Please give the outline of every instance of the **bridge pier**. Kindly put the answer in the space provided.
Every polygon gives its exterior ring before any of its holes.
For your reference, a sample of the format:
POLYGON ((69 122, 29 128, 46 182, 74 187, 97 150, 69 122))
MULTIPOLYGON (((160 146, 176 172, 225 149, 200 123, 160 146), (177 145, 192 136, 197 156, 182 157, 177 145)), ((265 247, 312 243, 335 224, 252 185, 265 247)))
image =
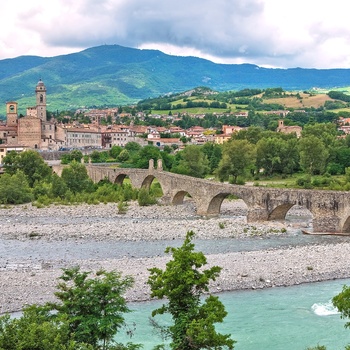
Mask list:
POLYGON ((269 217, 269 213, 268 212, 265 208, 259 207, 248 207, 247 220, 248 223, 252 222, 267 221, 269 217))
POLYGON ((324 233, 328 232, 333 233, 338 233, 342 232, 341 221, 339 217, 332 215, 333 216, 321 215, 319 216, 314 216, 313 221, 313 232, 317 233, 318 232, 324 232, 324 233))

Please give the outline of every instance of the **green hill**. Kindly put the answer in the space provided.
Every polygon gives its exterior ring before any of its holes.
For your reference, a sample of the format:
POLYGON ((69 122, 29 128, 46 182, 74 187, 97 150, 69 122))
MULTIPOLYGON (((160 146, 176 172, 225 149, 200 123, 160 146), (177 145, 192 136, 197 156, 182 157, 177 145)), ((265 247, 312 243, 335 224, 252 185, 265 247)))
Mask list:
POLYGON ((96 106, 112 106, 130 104, 149 97, 154 97, 170 93, 185 91, 197 86, 206 86, 216 91, 237 90, 247 88, 265 88, 279 86, 289 90, 298 90, 309 89, 315 86, 322 88, 350 85, 350 70, 344 69, 319 70, 313 69, 269 69, 247 64, 235 65, 216 64, 207 60, 193 57, 170 56, 155 50, 143 50, 128 48, 116 45, 105 45, 92 48, 76 53, 48 58, 29 56, 24 56, 12 59, 0 60, 0 114, 5 114, 5 101, 14 100, 19 103, 19 112, 24 113, 26 107, 35 104, 34 90, 37 82, 41 77, 47 88, 48 100, 48 107, 50 111, 96 106))

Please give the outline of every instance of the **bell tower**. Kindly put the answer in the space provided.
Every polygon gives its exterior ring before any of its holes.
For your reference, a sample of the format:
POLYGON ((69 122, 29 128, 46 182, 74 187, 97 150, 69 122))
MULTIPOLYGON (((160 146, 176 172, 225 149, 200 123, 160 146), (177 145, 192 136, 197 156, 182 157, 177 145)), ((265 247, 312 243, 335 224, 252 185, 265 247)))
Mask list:
POLYGON ((37 85, 35 90, 36 96, 36 101, 37 117, 41 119, 42 121, 46 121, 47 120, 46 111, 46 88, 42 80, 40 79, 37 85))
POLYGON ((17 102, 7 102, 6 105, 6 112, 7 126, 17 126, 18 118, 17 106, 17 102))

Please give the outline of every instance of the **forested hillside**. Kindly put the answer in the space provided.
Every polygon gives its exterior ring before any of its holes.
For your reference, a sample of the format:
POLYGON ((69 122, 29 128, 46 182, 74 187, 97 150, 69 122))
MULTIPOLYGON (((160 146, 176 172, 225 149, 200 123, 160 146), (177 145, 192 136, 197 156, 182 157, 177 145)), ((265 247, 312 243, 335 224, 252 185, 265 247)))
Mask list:
MULTIPOLYGON (((216 91, 238 90, 248 88, 266 88, 279 86, 288 90, 306 90, 316 87, 330 88, 336 86, 348 86, 350 81, 350 69, 335 69, 323 70, 294 68, 296 69, 274 69, 264 68, 248 64, 232 65, 217 64, 200 58, 171 56, 155 50, 143 50, 128 48, 116 45, 105 45, 91 48, 77 53, 48 58, 27 56, 4 60, 0 60, 0 106, 4 105, 6 101, 13 100, 19 102, 19 112, 24 112, 26 107, 33 105, 34 91, 35 85, 40 78, 44 81, 48 91, 48 106, 50 110, 97 106, 114 106, 133 103, 143 99, 187 90, 197 86, 206 86, 216 91)), ((5 109, 1 107, 1 115, 5 109)))

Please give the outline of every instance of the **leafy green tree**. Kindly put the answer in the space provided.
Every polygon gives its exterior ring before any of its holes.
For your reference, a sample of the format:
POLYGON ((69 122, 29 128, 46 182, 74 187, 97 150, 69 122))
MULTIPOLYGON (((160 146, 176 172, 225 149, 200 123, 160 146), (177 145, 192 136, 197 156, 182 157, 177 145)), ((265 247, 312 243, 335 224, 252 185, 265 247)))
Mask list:
POLYGON ((264 137, 259 140, 257 144, 256 163, 258 169, 264 169, 264 173, 267 175, 271 175, 274 173, 280 173, 290 174, 297 170, 299 165, 299 154, 297 146, 297 138, 288 138, 280 137, 279 134, 274 133, 269 137, 264 137))
POLYGON ((177 165, 174 165, 172 169, 173 172, 200 178, 204 178, 207 173, 208 175, 209 169, 209 162, 207 157, 202 151, 200 146, 193 145, 189 145, 180 153, 179 157, 181 157, 177 165))
POLYGON ((325 169, 329 153, 326 148, 322 141, 316 136, 310 135, 311 136, 304 137, 300 140, 298 145, 300 157, 300 164, 304 171, 311 175, 319 173, 323 173, 325 169))
POLYGON ((95 150, 90 154, 91 161, 92 163, 96 163, 101 162, 101 155, 99 151, 95 150))
POLYGON ((72 161, 81 162, 81 160, 83 157, 83 153, 79 150, 72 150, 70 153, 70 161, 72 161))
POLYGON ((109 150, 109 154, 112 158, 117 159, 117 158, 122 151, 124 149, 121 146, 113 145, 111 149, 109 150))
POLYGON ((229 177, 233 177, 233 183, 237 183, 237 177, 246 175, 249 169, 253 169, 255 161, 255 147, 246 140, 231 140, 223 144, 223 155, 218 167, 217 172, 220 181, 227 181, 229 177))
POLYGON ((130 157, 129 153, 127 149, 125 149, 121 151, 117 157, 117 160, 121 162, 123 162, 127 161, 130 157))
POLYGON ((209 162, 210 172, 213 173, 217 168, 222 157, 222 146, 217 144, 214 144, 210 142, 206 142, 202 147, 202 151, 207 157, 209 162))
POLYGON ((263 129, 261 127, 255 126, 250 126, 249 128, 242 130, 237 133, 234 133, 232 136, 233 139, 241 140, 243 139, 248 141, 253 144, 256 144, 261 138, 263 133, 263 129))
POLYGON ((62 154, 60 160, 61 160, 61 164, 68 164, 74 161, 79 162, 81 162, 81 160, 83 157, 83 153, 79 150, 74 150, 68 153, 62 154))
POLYGON ((139 143, 135 142, 131 141, 133 142, 129 142, 125 145, 125 149, 130 152, 131 152, 131 153, 140 151, 142 147, 139 143))
POLYGON ((5 172, 11 175, 15 174, 17 170, 21 170, 24 173, 28 180, 29 185, 32 187, 36 181, 40 181, 47 178, 51 176, 52 172, 51 168, 45 163, 44 159, 40 156, 38 152, 32 150, 28 150, 20 153, 10 152, 3 160, 5 172))
POLYGON ((64 274, 60 277, 61 281, 57 286, 58 290, 55 294, 59 301, 58 303, 46 304, 48 308, 55 312, 52 317, 58 320, 67 320, 69 331, 75 341, 83 343, 90 344, 94 349, 99 348, 103 350, 111 348, 114 345, 119 345, 115 341, 115 336, 120 329, 125 323, 123 314, 130 311, 123 296, 126 290, 132 286, 134 279, 130 276, 123 277, 119 272, 101 270, 97 272, 95 278, 88 278, 90 272, 81 272, 79 267, 72 267, 74 268, 64 269, 64 274))
POLYGON ((33 305, 25 308, 23 314, 20 318, 12 318, 8 315, 0 317, 0 350, 24 350, 28 349, 49 350, 93 350, 92 346, 74 341, 71 337, 68 324, 66 320, 55 320, 51 318, 49 313, 46 308, 33 305))
POLYGON ((68 188, 70 190, 74 193, 77 193, 89 190, 92 188, 93 184, 88 175, 87 170, 84 164, 79 163, 74 160, 70 165, 62 170, 62 174, 61 176, 68 188))
POLYGON ((327 148, 335 142, 337 134, 338 134, 337 127, 335 123, 315 123, 317 124, 309 125, 305 125, 302 131, 302 137, 314 136, 321 140, 323 143, 327 148))
POLYGON ((224 306, 220 301, 218 297, 210 295, 202 302, 201 296, 209 291, 209 285, 210 281, 215 281, 220 274, 221 268, 217 266, 204 270, 202 268, 207 262, 206 258, 202 252, 195 252, 192 240, 195 233, 189 230, 182 246, 178 248, 168 247, 164 252, 172 254, 173 259, 168 262, 165 270, 157 268, 151 268, 148 283, 151 289, 151 296, 160 299, 166 298, 168 302, 152 312, 152 317, 168 313, 172 316, 173 324, 169 326, 160 327, 164 334, 171 338, 171 348, 175 350, 206 349, 233 349, 235 341, 230 339, 230 335, 224 335, 216 332, 215 323, 221 323, 227 314, 224 306))
POLYGON ((285 141, 281 150, 281 172, 284 174, 292 174, 295 172, 299 170, 300 164, 299 154, 298 147, 298 142, 297 138, 290 138, 292 139, 285 140, 285 141))
POLYGON ((27 178, 22 171, 17 171, 12 177, 10 174, 6 173, 0 176, 0 203, 5 204, 18 204, 30 202, 33 198, 32 191, 28 183, 27 178))
POLYGON ((54 198, 64 198, 66 193, 68 189, 68 187, 63 179, 56 174, 55 173, 52 175, 51 184, 52 184, 51 189, 51 196, 54 198))
MULTIPOLYGON (((341 314, 341 318, 346 319, 350 318, 350 287, 345 285, 344 284, 342 291, 337 295, 333 297, 332 302, 333 304, 338 310, 341 314)), ((349 321, 345 323, 344 327, 346 328, 350 328, 350 321, 349 321)))
POLYGON ((330 151, 329 162, 329 163, 327 167, 327 171, 331 174, 343 174, 346 168, 350 166, 350 148, 345 145, 336 145, 338 146, 330 147, 329 153, 330 151))
POLYGON ((15 174, 18 169, 17 160, 18 162, 18 153, 14 151, 11 151, 7 153, 3 160, 3 165, 4 169, 7 174, 11 175, 15 174))
POLYGON ((154 164, 156 164, 157 160, 161 158, 161 154, 159 149, 156 147, 152 145, 147 145, 140 150, 134 158, 133 161, 137 168, 147 169, 149 165, 149 160, 152 159, 154 160, 154 164))

